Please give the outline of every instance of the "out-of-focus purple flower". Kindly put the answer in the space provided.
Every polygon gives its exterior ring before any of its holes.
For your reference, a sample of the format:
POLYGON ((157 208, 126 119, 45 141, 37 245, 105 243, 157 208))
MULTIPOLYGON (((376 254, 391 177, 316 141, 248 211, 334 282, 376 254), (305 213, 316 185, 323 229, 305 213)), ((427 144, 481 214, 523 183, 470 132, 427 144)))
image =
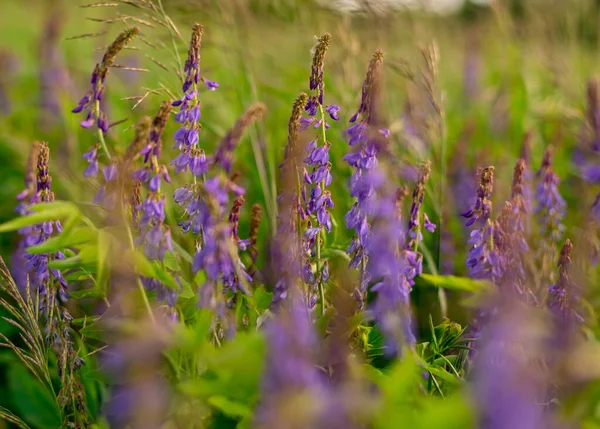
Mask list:
POLYGON ((301 119, 308 100, 308 94, 300 93, 294 102, 288 124, 288 140, 284 153, 284 159, 280 165, 281 183, 281 191, 277 198, 278 206, 278 221, 277 234, 274 241, 272 259, 279 269, 278 278, 273 289, 273 299, 271 305, 276 310, 288 296, 290 289, 297 287, 301 272, 302 259, 298 235, 299 221, 305 214, 302 205, 302 190, 298 190, 298 183, 302 183, 302 161, 305 155, 303 148, 299 145, 299 135, 301 131, 301 119))
POLYGON ((347 131, 350 146, 356 146, 356 150, 343 158, 355 170, 350 180, 350 195, 356 198, 356 202, 345 216, 346 228, 355 230, 355 237, 351 245, 348 249, 348 253, 351 258, 350 267, 359 267, 361 274, 361 291, 364 292, 370 279, 366 267, 368 259, 367 241, 370 233, 370 228, 367 218, 373 211, 374 186, 373 178, 379 179, 378 174, 371 174, 371 170, 377 167, 377 157, 378 148, 376 143, 378 135, 374 135, 374 128, 375 122, 373 104, 375 100, 380 70, 384 55, 378 50, 371 59, 366 77, 362 87, 361 105, 349 122, 353 123, 347 131))
POLYGON ((110 394, 103 410, 108 421, 112 427, 128 427, 137 429, 146 428, 158 428, 163 424, 167 413, 171 394, 168 383, 165 378, 157 374, 160 369, 163 350, 169 345, 168 333, 164 328, 169 326, 168 320, 161 320, 153 322, 138 319, 137 324, 140 328, 126 337, 121 336, 100 353, 100 368, 107 377, 109 382, 110 394), (140 365, 141 360, 144 364, 140 365))
POLYGON ((212 91, 216 90, 220 86, 218 82, 212 81, 208 79, 204 78, 202 79, 208 90, 212 91))
POLYGON ((474 397, 479 413, 479 427, 493 429, 512 429, 551 428, 555 427, 550 420, 550 415, 544 407, 546 389, 548 380, 542 365, 536 363, 545 360, 545 342, 549 339, 542 320, 537 315, 536 310, 517 301, 513 301, 505 296, 496 316, 482 332, 481 337, 482 348, 474 363, 472 383, 474 397))
POLYGON ((302 299, 298 290, 291 289, 289 298, 279 310, 275 318, 267 322, 266 328, 267 350, 267 360, 272 363, 266 366, 262 381, 262 399, 256 414, 256 424, 261 427, 274 429, 281 427, 282 422, 289 418, 289 404, 304 397, 303 413, 296 415, 304 422, 297 427, 318 427, 325 413, 329 413, 333 410, 326 410, 323 403, 327 398, 327 394, 324 374, 321 374, 316 364, 314 353, 316 340, 306 303, 302 299))
POLYGON ((420 274, 422 269, 422 259, 420 255, 408 247, 402 224, 397 215, 396 193, 387 182, 384 177, 384 172, 380 167, 366 172, 367 176, 378 176, 364 178, 374 184, 374 197, 372 201, 371 221, 372 229, 366 245, 366 249, 369 256, 367 268, 369 275, 375 283, 370 290, 377 293, 372 311, 386 337, 386 354, 392 354, 398 351, 405 344, 413 345, 415 338, 411 331, 411 326, 409 310, 409 295, 414 282, 415 276, 420 274))
POLYGON ((566 213, 566 203, 562 197, 558 188, 560 181, 552 166, 552 151, 548 147, 544 153, 541 167, 537 174, 539 180, 536 191, 536 202, 535 213, 538 219, 541 241, 538 252, 541 263, 541 267, 542 275, 546 281, 552 278, 552 266, 556 264, 557 252, 556 246, 563 234, 565 228, 562 224, 562 220, 566 213))
POLYGON ((555 284, 549 287, 548 306, 555 316, 560 319, 562 324, 571 325, 577 322, 583 322, 583 318, 576 312, 575 307, 578 301, 578 297, 581 288, 573 282, 570 274, 570 270, 572 259, 571 255, 573 247, 572 243, 567 239, 561 250, 560 256, 558 261, 559 275, 559 279, 555 284))
POLYGON ((84 177, 96 177, 98 173, 99 168, 98 166, 97 145, 94 145, 89 151, 84 154, 82 158, 87 161, 89 165, 84 172, 84 177))

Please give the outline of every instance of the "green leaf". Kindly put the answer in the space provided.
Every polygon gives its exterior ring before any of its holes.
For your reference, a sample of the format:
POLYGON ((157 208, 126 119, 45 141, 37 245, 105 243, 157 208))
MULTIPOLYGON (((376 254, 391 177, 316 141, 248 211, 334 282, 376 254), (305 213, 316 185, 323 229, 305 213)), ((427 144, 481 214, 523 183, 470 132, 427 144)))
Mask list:
POLYGON ((8 383, 14 405, 16 409, 26 422, 37 428, 48 429, 53 428, 57 428, 61 426, 61 414, 56 399, 53 394, 45 387, 26 369, 22 366, 18 365, 11 368, 7 373, 8 383))
MULTIPOLYGON (((50 268, 61 269, 61 270, 75 268, 81 268, 82 265, 95 264, 97 257, 97 253, 96 246, 87 246, 82 248, 80 252, 74 256, 62 260, 56 259, 50 261, 48 265, 50 268)), ((92 271, 94 270, 94 267, 91 267, 92 271)))
POLYGON ((481 280, 475 280, 463 277, 459 277, 448 275, 443 275, 421 274, 420 278, 430 285, 450 290, 470 292, 483 292, 488 290, 492 287, 489 282, 481 280))
POLYGON ((180 277, 179 281, 181 284, 182 290, 180 294, 179 295, 180 298, 185 299, 189 299, 194 297, 195 295, 190 283, 184 279, 180 277))
POLYGON ((462 380, 455 375, 450 373, 444 369, 440 367, 430 366, 432 365, 427 365, 427 369, 430 373, 439 378, 454 385, 458 385, 462 384, 462 380))
POLYGON ((163 262, 164 264, 169 270, 177 272, 181 270, 181 268, 177 260, 175 253, 171 252, 166 252, 165 257, 163 262))
POLYGON ((164 267, 157 261, 150 261, 139 251, 135 250, 129 252, 140 275, 157 279, 171 289, 180 290, 181 288, 172 275, 166 271, 164 267))
POLYGON ((254 302, 258 309, 267 309, 271 303, 273 297, 273 293, 267 292, 263 286, 256 288, 253 294, 254 302))
POLYGON ((232 417, 249 417, 252 413, 252 409, 246 405, 242 403, 231 400, 223 396, 212 396, 208 398, 209 404, 216 408, 225 414, 232 417))
POLYGON ((32 214, 22 217, 17 218, 0 225, 0 233, 17 230, 26 226, 38 224, 42 222, 76 218, 80 216, 80 212, 76 205, 71 203, 58 201, 56 202, 39 204, 31 206, 30 208, 33 212, 32 214))
POLYGON ((84 327, 79 331, 81 336, 84 336, 88 338, 100 340, 104 340, 106 328, 102 325, 100 321, 95 322, 90 324, 84 327))
POLYGON ((94 242, 98 235, 98 231, 94 228, 86 226, 81 227, 75 227, 70 230, 63 229, 63 231, 60 235, 53 237, 38 245, 30 247, 26 250, 33 254, 48 253, 63 249, 67 247, 73 247, 81 244, 85 244, 94 242))

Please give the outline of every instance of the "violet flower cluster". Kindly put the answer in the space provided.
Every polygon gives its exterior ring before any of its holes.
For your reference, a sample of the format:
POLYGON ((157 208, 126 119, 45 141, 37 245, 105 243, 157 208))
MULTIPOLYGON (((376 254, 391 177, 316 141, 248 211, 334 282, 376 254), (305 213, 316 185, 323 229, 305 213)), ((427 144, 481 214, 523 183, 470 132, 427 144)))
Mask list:
POLYGON ((180 108, 174 119, 183 126, 174 134, 175 143, 174 148, 180 150, 180 154, 171 163, 175 168, 176 173, 189 170, 195 177, 200 177, 207 173, 209 165, 205 153, 199 146, 200 119, 201 115, 198 83, 202 80, 211 91, 219 87, 218 83, 206 79, 202 79, 200 73, 200 50, 203 32, 203 25, 195 24, 192 30, 192 34, 188 52, 188 56, 184 68, 185 75, 182 90, 183 94, 182 98, 172 103, 174 107, 180 108))
MULTIPOLYGON (((171 106, 167 103, 163 103, 152 124, 148 143, 140 152, 144 157, 144 166, 133 173, 132 178, 147 186, 148 192, 146 198, 135 208, 139 213, 139 235, 135 240, 135 245, 142 247, 147 259, 163 261, 167 251, 173 251, 170 227, 165 224, 165 207, 166 199, 165 195, 161 190, 161 182, 171 183, 166 165, 159 163, 162 146, 161 136, 171 111, 171 106)), ((177 291, 169 288, 157 279, 142 276, 142 282, 149 291, 156 291, 158 299, 166 302, 173 308, 177 300, 177 291)), ((116 166, 114 171, 116 175, 116 166)))
MULTIPOLYGON (((412 202, 410 212, 410 216, 408 224, 408 229, 411 241, 408 244, 408 248, 413 247, 416 252, 418 249, 418 244, 423 238, 421 230, 421 223, 420 219, 421 215, 421 208, 424 201, 426 184, 429 178, 431 166, 430 162, 426 161, 423 165, 420 176, 413 191, 412 202)), ((435 231, 436 225, 430 221, 426 213, 423 212, 423 225, 427 231, 432 233, 435 231)))
MULTIPOLYGON (((327 261, 322 261, 320 253, 321 241, 320 233, 322 228, 331 233, 332 225, 330 211, 334 206, 330 191, 326 188, 332 183, 331 169, 332 165, 329 159, 329 152, 331 145, 326 136, 326 130, 330 127, 325 116, 326 111, 333 120, 339 120, 338 113, 340 109, 337 105, 323 106, 325 89, 324 80, 324 59, 332 37, 329 33, 325 33, 318 41, 313 58, 309 83, 310 90, 315 92, 308 98, 305 108, 309 118, 300 118, 300 131, 304 131, 310 125, 314 123, 313 128, 320 130, 317 138, 309 142, 306 147, 306 156, 304 160, 303 183, 301 193, 303 205, 300 211, 300 216, 302 220, 309 218, 308 224, 302 240, 303 265, 302 270, 303 281, 312 288, 317 284, 322 288, 323 283, 329 279, 328 265, 327 261), (313 261, 316 265, 316 273, 312 267, 313 261)), ((316 294, 312 293, 309 302, 309 306, 313 307, 317 300, 316 294)))
MULTIPOLYGON (((373 103, 378 84, 380 69, 383 59, 383 53, 378 49, 371 59, 366 77, 362 87, 361 106, 349 121, 354 124, 348 129, 349 145, 357 150, 342 157, 355 170, 350 180, 350 195, 357 200, 345 216, 346 228, 355 230, 355 234, 346 252, 352 258, 349 264, 350 268, 359 268, 361 272, 361 292, 365 291, 370 279, 366 266, 369 257, 367 247, 370 228, 367 217, 372 213, 373 185, 368 178, 370 171, 377 166, 377 155, 378 149, 375 143, 377 139, 373 137, 375 116, 373 103)), ((389 134, 389 130, 383 128, 378 132, 386 138, 389 134)))
MULTIPOLYGON (((272 306, 276 308, 288 295, 288 291, 296 285, 296 281, 301 271, 301 237, 300 226, 303 210, 301 196, 302 178, 301 167, 304 154, 299 142, 302 115, 308 100, 307 93, 300 93, 294 102, 288 124, 288 139, 285 149, 283 162, 279 164, 281 179, 281 191, 277 198, 278 206, 278 225, 277 235, 273 248, 273 259, 281 265, 282 269, 273 290, 272 306)), ((315 230, 313 239, 318 231, 315 230)))
MULTIPOLYGON (((86 128, 90 128, 95 124, 102 134, 108 133, 109 123, 105 113, 101 110, 100 103, 102 101, 105 91, 105 82, 108 75, 110 67, 114 65, 117 54, 131 42, 140 32, 139 28, 135 27, 124 29, 107 49, 100 63, 97 63, 92 74, 90 82, 91 88, 81 99, 78 104, 72 111, 74 113, 86 112, 85 120, 81 121, 81 127, 86 128)), ((95 177, 98 172, 98 159, 97 155, 98 143, 91 150, 84 154, 83 158, 88 161, 89 165, 84 174, 85 177, 95 177)))
POLYGON ((536 204, 535 214, 540 218, 540 234, 547 239, 554 243, 561 239, 564 229, 562 220, 566 213, 566 203, 562 197, 558 188, 560 180, 552 167, 552 152, 549 147, 544 153, 542 164, 538 174, 539 181, 536 191, 536 204))
POLYGON ((468 227, 475 226, 471 233, 468 242, 471 246, 466 264, 469 269, 470 276, 476 279, 483 279, 492 280, 497 277, 501 276, 504 270, 504 262, 498 253, 493 241, 495 226, 491 218, 492 205, 491 198, 493 188, 494 168, 492 166, 481 169, 479 186, 477 190, 477 198, 474 206, 460 215, 468 219, 465 224, 468 227))
POLYGON ((422 258, 417 252, 407 246, 407 241, 402 223, 396 213, 396 193, 386 182, 385 170, 378 166, 365 174, 363 178, 373 190, 373 197, 370 203, 371 211, 371 229, 366 249, 369 256, 367 271, 374 283, 369 290, 377 293, 372 310, 374 315, 386 336, 386 353, 390 355, 399 351, 402 346, 414 344, 415 338, 411 330, 410 314, 409 310, 411 289, 414 284, 414 278, 422 272, 422 258))
POLYGON ((564 324, 569 325, 583 322, 583 318, 578 313, 575 308, 579 299, 578 295, 581 289, 573 280, 570 272, 572 261, 572 252, 573 246, 570 240, 567 239, 561 250, 558 262, 559 274, 559 279, 555 284, 549 287, 548 306, 554 315, 564 324))

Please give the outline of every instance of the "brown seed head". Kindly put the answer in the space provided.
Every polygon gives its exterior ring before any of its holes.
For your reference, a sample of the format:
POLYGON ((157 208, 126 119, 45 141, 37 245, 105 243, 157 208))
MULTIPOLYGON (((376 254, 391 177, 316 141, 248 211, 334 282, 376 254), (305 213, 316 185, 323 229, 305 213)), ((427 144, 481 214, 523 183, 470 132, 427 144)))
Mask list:
POLYGON ((132 223, 137 230, 139 227, 139 211, 138 207, 140 206, 141 202, 141 182, 137 180, 133 180, 132 185, 129 204, 130 204, 131 213, 132 219, 132 223))
POLYGON ((128 146, 127 150, 122 159, 122 164, 126 170, 130 168, 132 162, 138 157, 141 150, 148 144, 150 136, 150 130, 152 119, 148 116, 143 116, 136 126, 134 138, 130 145, 128 146))
POLYGON ((231 226, 231 230, 232 238, 236 240, 239 238, 238 231, 240 211, 245 201, 244 195, 240 195, 234 200, 229 216, 229 222, 231 226))
POLYGON ((364 119, 370 124, 374 124, 376 121, 375 113, 377 99, 380 89, 380 84, 381 66, 383 62, 383 52, 378 49, 374 54, 370 61, 366 77, 363 84, 362 89, 361 105, 359 111, 362 112, 364 119))
POLYGON ((318 89, 320 99, 322 100, 324 90, 323 77, 323 72, 325 56, 330 44, 331 38, 331 34, 325 33, 318 40, 318 42, 314 52, 311 69, 310 88, 312 90, 318 89))
POLYGON ((121 50, 125 47, 139 34, 140 30, 138 27, 130 27, 121 32, 117 37, 106 50, 102 60, 102 68, 105 70, 112 66, 117 55, 121 50))

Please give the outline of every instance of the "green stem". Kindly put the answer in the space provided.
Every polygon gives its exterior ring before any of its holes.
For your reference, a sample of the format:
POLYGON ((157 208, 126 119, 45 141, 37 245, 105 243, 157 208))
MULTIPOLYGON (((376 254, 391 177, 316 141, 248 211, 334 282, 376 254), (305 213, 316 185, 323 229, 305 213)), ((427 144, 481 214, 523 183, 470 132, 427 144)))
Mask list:
MULTIPOLYGON (((325 300, 324 287, 321 274, 321 238, 320 240, 321 230, 317 236, 316 249, 316 257, 317 277, 318 287, 320 299, 320 307, 321 315, 325 315, 325 300)), ((326 122, 323 107, 319 102, 319 110, 321 118, 321 132, 323 141, 323 145, 327 145, 326 132, 326 122)), ((324 180, 319 185, 323 194, 325 191, 324 180)))
MULTIPOLYGON (((97 132, 99 141, 101 145, 101 147, 106 156, 108 161, 110 162, 111 160, 111 155, 109 151, 105 140, 103 131, 98 126, 97 128, 97 132)), ((98 120, 100 113, 100 104, 99 100, 96 100, 95 105, 96 117, 96 121, 98 120)))
MULTIPOLYGON (((151 306, 144 287, 139 276, 136 275, 138 288, 142 297, 143 302, 145 307, 152 322, 154 323, 156 322, 151 306)), ((128 239, 130 248, 133 252, 135 249, 134 242, 132 233, 130 228, 127 222, 125 222, 127 234, 128 239)))

